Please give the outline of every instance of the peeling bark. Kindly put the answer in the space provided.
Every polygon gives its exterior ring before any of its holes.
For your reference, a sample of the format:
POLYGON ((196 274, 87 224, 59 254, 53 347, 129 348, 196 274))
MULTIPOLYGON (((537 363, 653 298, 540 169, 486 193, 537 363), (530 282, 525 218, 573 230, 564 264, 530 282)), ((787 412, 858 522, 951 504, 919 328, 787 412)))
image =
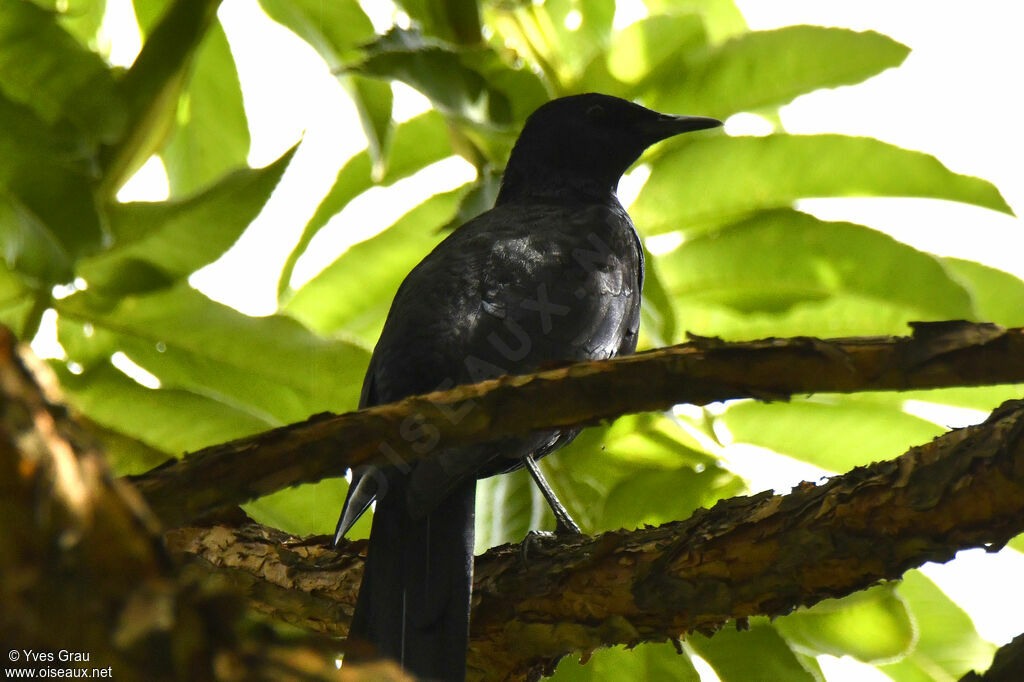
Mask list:
MULTIPOLYGON (((476 559, 469 665, 471 678, 493 680, 540 676, 569 651, 588 651, 601 646, 670 640, 694 631, 711 633, 732 619, 741 625, 752 615, 778 616, 825 599, 845 596, 929 561, 946 562, 962 549, 982 546, 994 551, 1024 529, 1024 401, 1008 401, 983 424, 950 432, 893 460, 860 467, 819 485, 804 483, 785 496, 766 494, 728 499, 685 520, 653 528, 531 543, 527 564, 518 545, 498 546, 476 559)), ((337 553, 329 548, 326 536, 299 539, 252 524, 239 529, 183 527, 167 533, 167 543, 174 553, 194 557, 196 567, 231 575, 266 612, 289 622, 339 637, 345 635, 362 568, 363 542, 350 543, 337 553)))
POLYGON ((912 337, 875 337, 825 340, 810 338, 772 339, 734 344, 702 337, 686 344, 606 361, 584 363, 524 376, 511 376, 337 416, 325 412, 303 422, 201 450, 178 461, 172 460, 132 480, 166 526, 173 527, 286 487, 342 475, 353 466, 420 459, 439 448, 488 440, 541 428, 595 423, 629 413, 666 409, 677 403, 701 404, 742 397, 777 400, 809 393, 900 390, 1024 382, 1024 330, 956 321, 914 324, 912 337), (438 440, 430 449, 421 440, 404 440, 400 434, 410 432, 410 420, 418 420, 437 430, 438 440))
MULTIPOLYGON (((156 520, 132 487, 112 478, 102 455, 62 409, 49 403, 17 353, 13 336, 0 326, 0 640, 14 653, 27 650, 55 657, 49 661, 5 656, 5 664, 34 670, 57 668, 64 672, 79 665, 59 659, 62 650, 89 656, 81 667, 104 669, 108 677, 124 680, 194 679, 198 680, 299 679, 339 679, 331 646, 307 638, 289 642, 278 640, 243 617, 245 603, 236 590, 226 588, 207 574, 191 579, 180 574, 162 544, 156 520)), ((382 679, 354 666, 346 673, 349 679, 382 679)))

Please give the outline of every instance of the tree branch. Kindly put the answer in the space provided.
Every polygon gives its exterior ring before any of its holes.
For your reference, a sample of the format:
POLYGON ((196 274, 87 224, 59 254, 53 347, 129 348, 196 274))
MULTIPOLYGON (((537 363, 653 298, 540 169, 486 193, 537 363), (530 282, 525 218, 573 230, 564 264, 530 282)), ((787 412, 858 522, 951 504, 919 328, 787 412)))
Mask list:
MULTIPOLYGON (((103 670, 107 677, 129 680, 178 679, 245 679, 322 680, 342 678, 334 664, 334 648, 312 638, 284 640, 246 622, 240 595, 199 575, 200 580, 182 579, 162 546, 156 521, 133 489, 113 479, 102 455, 64 411, 48 402, 18 353, 12 333, 0 326, 0 639, 14 655, 28 649, 44 656, 69 651, 89 655, 85 667, 103 670)), ((64 673, 78 665, 53 658, 43 663, 24 656, 18 666, 58 668, 64 673)), ((383 679, 377 672, 353 666, 347 679, 383 679)), ((396 671, 391 679, 407 679, 396 671)))
POLYGON ((172 460, 132 480, 164 524, 170 528, 287 487, 343 475, 350 468, 364 464, 395 464, 402 467, 443 447, 462 445, 544 428, 594 423, 629 413, 667 409, 677 403, 703 404, 742 397, 781 400, 796 394, 932 388, 1024 382, 1024 330, 955 321, 936 323, 915 323, 912 337, 872 337, 824 340, 803 337, 736 343, 704 338, 677 346, 606 361, 584 363, 524 376, 510 376, 337 416, 325 412, 306 421, 201 450, 177 461, 172 460))
MULTIPOLYGON (((552 667, 565 654, 604 646, 664 640, 694 631, 711 632, 733 619, 741 626, 752 615, 778 616, 828 598, 845 596, 929 561, 947 561, 963 548, 984 547, 994 551, 1024 529, 1024 401, 1007 401, 984 424, 950 432, 891 461, 861 467, 816 486, 806 482, 784 497, 768 493, 726 500, 685 520, 657 527, 531 544, 529 562, 523 563, 520 546, 507 545, 490 550, 476 560, 469 662, 471 679, 533 678, 552 667)), ((328 549, 326 537, 299 539, 254 525, 240 529, 187 527, 168 532, 167 543, 175 554, 190 556, 241 584, 264 611, 303 627, 339 636, 345 634, 361 573, 364 542, 349 543, 340 554, 328 549)))

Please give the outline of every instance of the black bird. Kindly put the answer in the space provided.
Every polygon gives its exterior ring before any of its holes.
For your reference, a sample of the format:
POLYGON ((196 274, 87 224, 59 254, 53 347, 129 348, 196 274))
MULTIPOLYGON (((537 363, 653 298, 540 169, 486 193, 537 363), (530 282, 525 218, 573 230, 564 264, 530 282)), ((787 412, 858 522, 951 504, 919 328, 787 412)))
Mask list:
MULTIPOLYGON (((624 100, 600 94, 583 94, 549 101, 530 115, 511 153, 495 207, 455 230, 411 271, 398 290, 365 377, 359 406, 372 406, 462 383, 471 383, 505 374, 529 373, 546 364, 602 359, 636 350, 644 269, 643 249, 630 218, 617 199, 616 188, 622 173, 653 143, 678 134, 722 125, 713 118, 664 115, 624 100)), ((407 466, 394 455, 392 467, 355 471, 336 532, 336 543, 376 498, 366 566, 349 636, 349 659, 357 658, 358 642, 368 643, 377 656, 392 658, 418 677, 447 680, 464 679, 473 563, 475 479, 527 466, 554 510, 560 531, 580 532, 541 476, 535 461, 573 440, 579 429, 548 430, 471 447, 445 449, 430 430, 412 421, 401 435, 419 451, 439 450, 430 457, 407 466)))

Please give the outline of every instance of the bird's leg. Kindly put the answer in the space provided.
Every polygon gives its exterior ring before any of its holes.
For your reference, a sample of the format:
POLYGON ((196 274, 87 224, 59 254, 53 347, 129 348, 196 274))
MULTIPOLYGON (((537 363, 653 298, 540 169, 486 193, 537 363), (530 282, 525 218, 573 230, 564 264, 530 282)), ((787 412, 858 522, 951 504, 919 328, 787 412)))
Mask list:
POLYGON ((556 525, 555 534, 560 535, 567 534, 582 535, 582 531, 572 518, 564 506, 558 499, 551 487, 542 474, 537 463, 531 455, 526 455, 523 460, 532 477, 551 509, 556 519, 556 525))

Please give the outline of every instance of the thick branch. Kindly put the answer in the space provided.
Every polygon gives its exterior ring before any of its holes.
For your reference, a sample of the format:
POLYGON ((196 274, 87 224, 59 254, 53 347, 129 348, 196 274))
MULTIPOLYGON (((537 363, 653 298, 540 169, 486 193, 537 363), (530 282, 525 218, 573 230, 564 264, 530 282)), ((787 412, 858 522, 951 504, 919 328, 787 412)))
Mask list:
POLYGON ((794 394, 931 388, 1024 382, 1024 330, 961 322, 915 324, 914 336, 822 340, 810 338, 774 339, 735 344, 708 339, 613 360, 580 364, 526 376, 506 377, 338 416, 323 413, 303 422, 209 448, 167 463, 133 480, 164 524, 171 527, 290 486, 343 475, 349 468, 367 463, 404 465, 442 447, 472 443, 541 428, 593 423, 629 413, 666 409, 677 403, 701 404, 735 398, 785 399, 794 394))
MULTIPOLYGON (((90 655, 85 668, 106 669, 106 676, 127 680, 180 679, 339 679, 331 649, 312 641, 285 641, 245 629, 243 602, 236 593, 206 581, 181 581, 160 542, 157 520, 149 513, 133 489, 111 478, 103 457, 66 413, 48 402, 17 353, 13 336, 0 326, 0 620, 0 641, 16 652, 32 650, 42 655, 55 655, 62 650, 90 655)), ((18 663, 39 672, 39 668, 72 668, 72 663, 35 661, 26 656, 18 663)), ((365 679, 382 679, 367 673, 365 679)))
MULTIPOLYGON (((505 545, 478 557, 475 568, 474 607, 469 657, 471 676, 480 679, 509 679, 539 674, 568 652, 675 637, 692 631, 711 632, 733 618, 739 622, 754 615, 777 616, 830 597, 842 597, 929 561, 947 561, 962 549, 982 546, 995 550, 1024 529, 1024 401, 1010 401, 996 411, 983 425, 953 431, 894 460, 861 467, 816 486, 806 482, 784 497, 767 493, 725 500, 687 520, 634 531, 619 531, 531 547, 529 563, 522 562, 520 547, 505 545)), ((184 527, 166 535, 173 552, 200 558, 244 587, 266 611, 308 628, 341 636, 345 632, 362 568, 358 542, 339 555, 327 548, 327 538, 296 539, 256 526, 241 529, 184 527)))

